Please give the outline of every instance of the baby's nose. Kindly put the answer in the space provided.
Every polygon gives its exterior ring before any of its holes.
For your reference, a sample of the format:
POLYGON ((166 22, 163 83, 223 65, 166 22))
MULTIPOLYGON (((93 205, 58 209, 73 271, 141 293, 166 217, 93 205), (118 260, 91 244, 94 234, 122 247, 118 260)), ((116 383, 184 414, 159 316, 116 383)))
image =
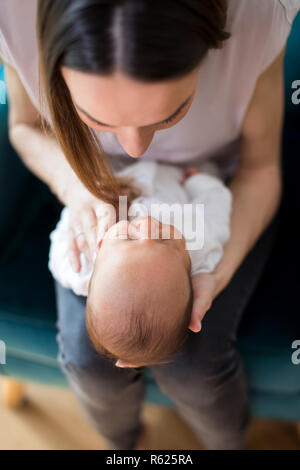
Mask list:
POLYGON ((150 239, 159 237, 159 225, 158 221, 150 217, 146 217, 142 219, 141 219, 135 223, 135 229, 137 237, 142 238, 150 239))

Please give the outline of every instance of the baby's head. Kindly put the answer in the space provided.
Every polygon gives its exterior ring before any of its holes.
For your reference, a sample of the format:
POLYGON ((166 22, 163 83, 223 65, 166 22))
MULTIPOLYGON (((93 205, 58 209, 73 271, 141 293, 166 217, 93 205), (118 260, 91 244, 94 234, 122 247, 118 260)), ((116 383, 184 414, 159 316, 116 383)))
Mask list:
POLYGON ((122 221, 114 225, 106 232, 97 256, 94 272, 89 288, 86 311, 86 325, 91 340, 96 350, 122 367, 138 367, 169 362, 175 354, 179 352, 188 334, 192 308, 192 291, 190 273, 190 261, 189 254, 185 247, 185 241, 181 233, 172 226, 165 225, 150 217, 144 217, 133 223, 122 221))

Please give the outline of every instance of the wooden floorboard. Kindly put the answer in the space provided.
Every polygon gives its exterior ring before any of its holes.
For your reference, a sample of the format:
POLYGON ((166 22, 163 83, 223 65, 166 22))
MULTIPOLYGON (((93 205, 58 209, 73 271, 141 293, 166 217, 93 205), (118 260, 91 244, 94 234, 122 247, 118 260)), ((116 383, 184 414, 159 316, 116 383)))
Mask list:
MULTIPOLYGON (((64 389, 28 384, 26 388, 27 401, 25 405, 19 409, 14 410, 4 407, 3 403, 0 403, 0 450, 26 450, 30 449, 41 450, 106 449, 107 442, 92 429, 85 418, 72 392, 64 389)), ((201 448, 194 435, 173 410, 158 406, 147 404, 143 408, 142 417, 149 430, 151 449, 197 449, 201 448)), ((247 442, 247 449, 295 449, 300 450, 300 440, 294 424, 267 420, 253 419, 250 425, 247 442)))

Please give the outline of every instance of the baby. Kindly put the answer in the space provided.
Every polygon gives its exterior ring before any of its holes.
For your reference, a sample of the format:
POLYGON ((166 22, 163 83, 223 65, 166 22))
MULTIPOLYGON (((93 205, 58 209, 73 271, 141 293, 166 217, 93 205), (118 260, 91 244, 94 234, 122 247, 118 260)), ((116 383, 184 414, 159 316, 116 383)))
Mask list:
MULTIPOLYGON (((69 213, 64 207, 58 226, 50 236, 51 240, 49 267, 55 279, 65 287, 70 288, 78 295, 87 296, 86 313, 86 327, 91 340, 97 351, 121 367, 139 367, 169 362, 181 349, 187 337, 193 302, 191 276, 201 272, 212 272, 222 257, 224 244, 228 241, 230 234, 231 194, 220 178, 217 167, 211 163, 204 165, 198 170, 185 171, 173 166, 141 161, 128 166, 116 175, 132 178, 142 194, 130 204, 126 218, 111 225, 100 240, 93 264, 81 253, 81 272, 75 273, 72 269, 67 256, 69 213), (204 237, 197 237, 200 232, 204 237)), ((108 209, 101 221, 104 227, 112 214, 108 209)))

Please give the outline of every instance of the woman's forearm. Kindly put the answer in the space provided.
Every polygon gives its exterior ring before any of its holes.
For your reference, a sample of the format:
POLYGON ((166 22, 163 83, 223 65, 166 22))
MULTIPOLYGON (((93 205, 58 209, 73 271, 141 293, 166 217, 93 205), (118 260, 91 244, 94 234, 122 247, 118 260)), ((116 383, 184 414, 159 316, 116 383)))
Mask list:
POLYGON ((67 187, 76 177, 74 173, 63 154, 54 136, 49 135, 45 135, 39 127, 20 123, 10 128, 10 141, 20 156, 24 163, 36 176, 47 184, 51 190, 63 204, 67 204, 66 195, 67 187))
POLYGON ((241 263, 273 218, 278 209, 280 201, 282 188, 281 174, 280 167, 275 164, 253 169, 245 169, 238 171, 231 181, 229 185, 233 195, 233 205, 231 221, 231 237, 229 241, 225 246, 223 258, 215 269, 215 273, 217 280, 217 286, 216 295, 218 295, 228 284, 241 263))
POLYGON ((9 107, 9 111, 8 120, 10 141, 25 164, 37 177, 46 183, 54 194, 60 199, 63 204, 66 204, 66 191, 74 179, 75 175, 62 152, 56 139, 51 133, 47 135, 42 131, 40 114, 33 105, 28 95, 18 74, 14 68, 6 63, 5 74, 9 107))
POLYGON ((36 126, 22 123, 18 123, 10 126, 10 140, 26 166, 40 179, 45 182, 62 203, 62 204, 69 207, 70 223, 69 259, 74 271, 79 272, 81 268, 80 253, 84 253, 87 259, 92 260, 95 251, 97 247, 98 225, 101 220, 100 214, 102 209, 103 202, 91 194, 79 179, 72 169, 54 137, 50 135, 45 135, 37 124, 36 126), (82 237, 77 237, 79 233, 82 237))

